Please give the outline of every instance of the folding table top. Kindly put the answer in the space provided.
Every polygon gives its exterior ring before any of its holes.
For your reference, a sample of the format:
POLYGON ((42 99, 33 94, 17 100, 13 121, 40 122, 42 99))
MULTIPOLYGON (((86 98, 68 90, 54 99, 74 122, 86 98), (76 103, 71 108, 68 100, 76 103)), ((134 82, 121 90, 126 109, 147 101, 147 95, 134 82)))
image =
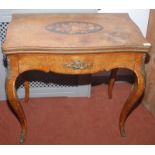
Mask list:
POLYGON ((79 53, 86 52, 121 52, 119 51, 128 52, 133 52, 131 51, 140 52, 145 52, 149 51, 150 45, 145 39, 137 26, 130 18, 127 14, 119 14, 106 13, 102 14, 17 14, 13 15, 12 21, 9 25, 5 41, 3 45, 3 50, 5 54, 18 53, 75 53, 75 51, 79 53))

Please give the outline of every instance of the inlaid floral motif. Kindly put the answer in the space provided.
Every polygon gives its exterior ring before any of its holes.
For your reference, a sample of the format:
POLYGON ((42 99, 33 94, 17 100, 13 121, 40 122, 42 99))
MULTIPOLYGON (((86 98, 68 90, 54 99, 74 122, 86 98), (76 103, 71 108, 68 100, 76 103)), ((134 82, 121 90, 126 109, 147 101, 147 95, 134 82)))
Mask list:
POLYGON ((63 22, 59 22, 51 24, 46 26, 46 29, 49 31, 58 33, 63 34, 83 34, 94 33, 102 30, 104 28, 100 25, 95 23, 86 22, 78 21, 65 21, 63 22))

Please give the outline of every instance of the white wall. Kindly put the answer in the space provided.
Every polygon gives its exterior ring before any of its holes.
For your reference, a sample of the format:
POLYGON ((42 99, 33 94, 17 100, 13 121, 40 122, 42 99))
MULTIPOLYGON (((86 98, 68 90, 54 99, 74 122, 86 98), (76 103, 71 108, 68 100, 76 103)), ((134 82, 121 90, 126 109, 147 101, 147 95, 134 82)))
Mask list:
POLYGON ((97 13, 97 9, 3 9, 5 10, 1 9, 0 10, 0 21, 3 20, 3 21, 8 20, 6 21, 11 21, 12 15, 12 14, 19 13, 97 13))

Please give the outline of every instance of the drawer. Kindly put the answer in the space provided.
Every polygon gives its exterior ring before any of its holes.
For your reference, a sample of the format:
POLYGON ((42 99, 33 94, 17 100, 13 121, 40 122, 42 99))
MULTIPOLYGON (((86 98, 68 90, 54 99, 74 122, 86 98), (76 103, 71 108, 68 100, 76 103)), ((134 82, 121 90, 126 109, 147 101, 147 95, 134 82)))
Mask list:
POLYGON ((27 54, 19 55, 19 68, 20 72, 22 72, 28 70, 41 70, 47 72, 51 71, 53 72, 67 74, 89 74, 98 72, 106 70, 108 71, 114 68, 119 68, 117 67, 124 68, 133 68, 135 63, 135 59, 136 55, 133 53, 102 53, 100 54, 90 53, 88 54, 27 54))

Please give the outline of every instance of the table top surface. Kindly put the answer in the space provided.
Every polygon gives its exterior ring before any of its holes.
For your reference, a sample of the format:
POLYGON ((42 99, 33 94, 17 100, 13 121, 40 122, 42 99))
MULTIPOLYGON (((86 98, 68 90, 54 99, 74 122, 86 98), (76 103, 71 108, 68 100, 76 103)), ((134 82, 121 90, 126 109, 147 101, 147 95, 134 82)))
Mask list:
POLYGON ((34 52, 57 53, 75 53, 75 51, 80 53, 83 52, 111 52, 124 51, 128 52, 132 51, 139 52, 145 52, 149 51, 150 45, 145 39, 137 26, 130 18, 127 14, 119 14, 105 13, 103 14, 17 14, 13 16, 13 19, 8 28, 6 38, 2 48, 5 54, 18 53, 30 53, 34 52))

